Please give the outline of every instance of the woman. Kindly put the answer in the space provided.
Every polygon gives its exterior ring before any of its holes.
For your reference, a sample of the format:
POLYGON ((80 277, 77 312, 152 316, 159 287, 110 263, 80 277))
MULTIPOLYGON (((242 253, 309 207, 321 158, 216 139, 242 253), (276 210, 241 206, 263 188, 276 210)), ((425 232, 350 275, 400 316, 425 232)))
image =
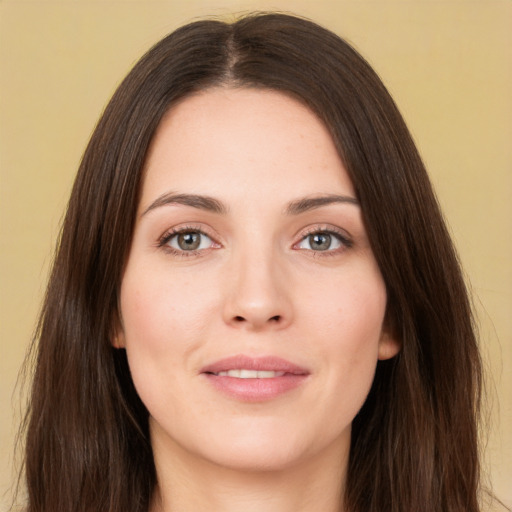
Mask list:
POLYGON ((231 25, 215 21, 196 22, 177 30, 150 50, 122 83, 101 118, 83 158, 73 190, 39 326, 38 356, 27 429, 26 471, 30 511, 308 510, 313 511, 478 511, 479 473, 477 431, 481 370, 468 298, 457 259, 422 163, 404 123, 386 89, 366 62, 344 40, 308 21, 279 14, 249 16, 231 25))

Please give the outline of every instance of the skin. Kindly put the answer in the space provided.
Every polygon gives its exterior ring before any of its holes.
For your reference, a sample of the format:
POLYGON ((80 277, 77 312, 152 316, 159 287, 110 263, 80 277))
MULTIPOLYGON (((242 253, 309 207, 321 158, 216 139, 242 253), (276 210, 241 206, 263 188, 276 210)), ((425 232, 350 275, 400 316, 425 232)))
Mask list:
POLYGON ((150 431, 158 479, 152 511, 340 511, 350 442, 351 423, 368 394, 378 360, 393 357, 400 347, 383 326, 387 293, 368 240, 352 184, 325 126, 306 106, 279 92, 240 88, 215 88, 184 99, 167 113, 157 131, 146 162, 145 177, 131 249, 121 287, 121 325, 114 345, 126 348, 134 383, 150 414, 150 431), (298 387, 268 400, 246 402, 218 391, 200 369, 224 357, 239 355, 280 357, 308 370, 308 374, 298 387), (226 212, 219 213, 188 204, 167 203, 162 198, 171 193, 205 195, 221 203, 226 212), (290 213, 291 202, 334 195, 349 199, 290 213), (188 230, 201 238, 198 250, 185 250, 174 230, 188 230), (320 250, 310 235, 318 232, 324 242, 329 231, 332 240, 320 250))

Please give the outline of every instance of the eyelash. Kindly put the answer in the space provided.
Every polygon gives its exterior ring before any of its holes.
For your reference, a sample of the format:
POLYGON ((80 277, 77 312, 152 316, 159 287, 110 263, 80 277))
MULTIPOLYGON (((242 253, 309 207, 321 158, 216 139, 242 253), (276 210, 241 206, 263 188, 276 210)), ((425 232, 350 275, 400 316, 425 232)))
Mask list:
MULTIPOLYGON (((198 226, 184 226, 171 229, 163 234, 157 242, 157 247, 161 248, 174 256, 181 257, 191 257, 204 255, 211 247, 205 249, 187 250, 178 250, 167 244, 177 235, 189 233, 195 233, 206 236, 212 241, 212 245, 215 244, 219 247, 222 247, 215 240, 215 239, 198 226)), ((351 248, 354 242, 342 231, 330 227, 322 228, 317 226, 302 233, 299 241, 293 244, 293 249, 302 250, 296 247, 304 242, 310 236, 319 234, 332 236, 340 242, 342 247, 334 249, 327 249, 323 251, 310 249, 301 249, 312 254, 315 257, 326 257, 338 255, 339 253, 351 248)))
POLYGON ((346 233, 333 227, 323 227, 315 226, 302 233, 299 242, 295 243, 294 246, 295 247, 304 242, 310 236, 319 234, 328 235, 338 240, 341 244, 341 248, 322 250, 302 249, 309 252, 315 257, 327 257, 339 255, 342 252, 353 247, 353 241, 348 237, 346 233))
POLYGON ((173 228, 163 234, 158 241, 157 246, 173 256, 181 257, 185 257, 201 256, 210 248, 193 250, 177 250, 167 244, 176 236, 188 233, 195 233, 206 236, 211 240, 213 244, 220 246, 214 239, 214 238, 207 233, 202 229, 196 226, 183 226, 181 227, 173 228))

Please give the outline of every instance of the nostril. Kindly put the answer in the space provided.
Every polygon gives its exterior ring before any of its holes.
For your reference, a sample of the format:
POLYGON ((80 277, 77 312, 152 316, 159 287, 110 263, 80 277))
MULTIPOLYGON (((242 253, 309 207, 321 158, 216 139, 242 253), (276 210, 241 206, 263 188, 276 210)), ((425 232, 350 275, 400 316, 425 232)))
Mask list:
MULTIPOLYGON (((269 318, 270 323, 271 322, 275 322, 277 323, 281 321, 281 315, 276 315, 269 318)), ((242 316, 238 315, 234 317, 234 321, 238 323, 241 323, 246 321, 246 318, 242 316)))

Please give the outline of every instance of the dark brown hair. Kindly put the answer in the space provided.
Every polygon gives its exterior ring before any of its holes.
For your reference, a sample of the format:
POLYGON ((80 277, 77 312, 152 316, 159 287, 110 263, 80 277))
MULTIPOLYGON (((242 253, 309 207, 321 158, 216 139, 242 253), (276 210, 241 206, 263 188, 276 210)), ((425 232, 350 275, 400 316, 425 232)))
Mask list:
POLYGON ((28 512, 147 512, 156 477, 148 431, 148 413, 133 387, 124 351, 113 349, 110 341, 117 321, 119 289, 131 241, 146 152, 163 114, 182 97, 214 86, 253 87, 283 91, 308 105, 326 123, 355 187, 371 243, 387 287, 388 301, 387 319, 403 347, 393 360, 379 362, 373 388, 354 422, 345 501, 349 512, 478 512, 479 465, 477 446, 477 419, 480 398, 481 368, 468 296, 457 258, 423 165, 406 126, 387 90, 365 60, 341 38, 309 21, 277 13, 247 16, 231 24, 212 20, 196 22, 180 28, 158 43, 139 61, 115 93, 98 124, 83 157, 70 200, 38 328, 36 365, 27 426, 25 470, 28 490, 28 512))

